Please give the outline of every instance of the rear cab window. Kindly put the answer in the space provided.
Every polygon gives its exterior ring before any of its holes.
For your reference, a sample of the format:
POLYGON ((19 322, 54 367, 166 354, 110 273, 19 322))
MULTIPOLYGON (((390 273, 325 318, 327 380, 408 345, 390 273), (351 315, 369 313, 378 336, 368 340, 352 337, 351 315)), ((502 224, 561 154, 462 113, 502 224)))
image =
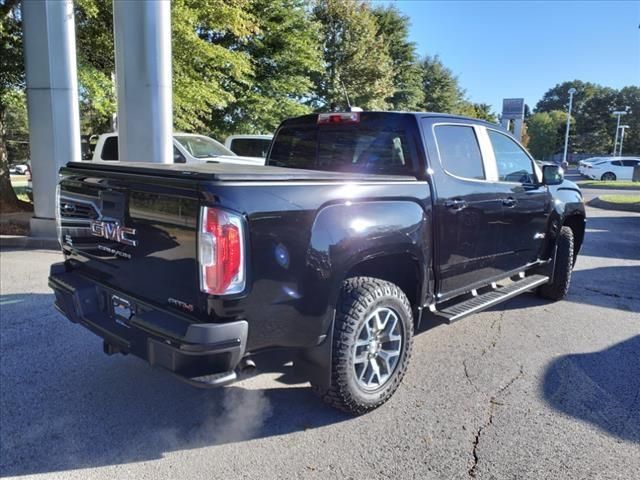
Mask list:
POLYGON ((486 175, 481 152, 474 128, 466 125, 436 125, 434 131, 441 163, 446 172, 454 176, 467 179, 478 180, 486 180, 486 175))
POLYGON ((276 134, 268 159, 268 165, 294 168, 329 171, 414 175, 417 167, 415 142, 411 135, 411 129, 407 118, 397 115, 386 115, 382 113, 367 112, 361 113, 357 122, 353 122, 318 124, 314 117, 312 124, 309 117, 304 124, 284 124, 276 134))
POLYGON ((118 136, 110 136, 105 139, 103 145, 101 155, 101 159, 105 161, 119 161, 118 150, 118 136))
POLYGON ((266 157, 267 152, 272 140, 256 138, 237 138, 232 140, 229 148, 236 154, 241 156, 262 157, 266 157))

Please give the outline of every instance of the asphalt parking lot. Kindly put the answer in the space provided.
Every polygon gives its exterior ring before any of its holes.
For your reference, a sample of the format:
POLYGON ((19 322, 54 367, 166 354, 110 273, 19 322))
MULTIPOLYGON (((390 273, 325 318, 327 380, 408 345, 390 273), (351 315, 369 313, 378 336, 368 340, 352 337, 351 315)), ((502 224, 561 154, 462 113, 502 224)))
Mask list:
POLYGON ((256 376, 226 389, 206 391, 194 389, 134 358, 102 355, 101 341, 88 331, 67 321, 52 308, 53 298, 47 286, 48 265, 60 259, 58 252, 9 250, 1 251, 0 388, 0 474, 4 477, 32 477, 93 479, 110 478, 435 478, 603 478, 636 479, 640 470, 640 215, 589 208, 586 240, 567 300, 553 304, 529 294, 449 326, 429 325, 416 336, 412 363, 402 386, 389 403, 367 415, 353 419, 318 402, 306 383, 300 383, 287 371, 256 376))

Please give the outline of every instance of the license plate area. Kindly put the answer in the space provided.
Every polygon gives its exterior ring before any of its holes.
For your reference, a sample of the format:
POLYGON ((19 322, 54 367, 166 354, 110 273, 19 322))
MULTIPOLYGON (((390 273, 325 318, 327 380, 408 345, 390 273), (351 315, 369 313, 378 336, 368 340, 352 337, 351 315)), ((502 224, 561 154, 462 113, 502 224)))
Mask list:
POLYGON ((129 324, 128 324, 132 316, 135 312, 133 307, 129 301, 121 297, 112 294, 111 300, 112 312, 115 322, 128 328, 130 328, 129 324))

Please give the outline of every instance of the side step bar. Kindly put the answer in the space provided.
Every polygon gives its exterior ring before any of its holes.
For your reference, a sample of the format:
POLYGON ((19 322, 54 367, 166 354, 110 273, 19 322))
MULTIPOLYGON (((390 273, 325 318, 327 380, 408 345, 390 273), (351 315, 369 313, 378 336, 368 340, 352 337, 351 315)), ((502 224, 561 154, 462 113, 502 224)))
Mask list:
POLYGON ((499 288, 492 290, 456 304, 449 305, 439 310, 437 305, 436 309, 433 313, 446 319, 448 323, 452 323, 474 313, 478 312, 495 305, 548 282, 550 277, 542 275, 532 275, 499 288))

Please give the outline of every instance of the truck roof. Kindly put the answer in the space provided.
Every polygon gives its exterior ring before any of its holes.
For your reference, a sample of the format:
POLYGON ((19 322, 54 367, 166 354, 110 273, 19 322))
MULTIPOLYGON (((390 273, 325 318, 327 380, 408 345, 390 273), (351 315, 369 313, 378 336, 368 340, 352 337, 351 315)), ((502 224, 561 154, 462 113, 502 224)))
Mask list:
MULTIPOLYGON (((373 120, 381 120, 385 117, 417 117, 422 118, 426 117, 451 119, 472 121, 472 122, 481 124, 495 128, 497 127, 502 128, 501 125, 492 123, 485 120, 459 115, 445 113, 431 112, 411 112, 389 111, 364 111, 360 113, 362 119, 373 120)), ((307 125, 316 124, 319 113, 313 113, 287 119, 282 122, 281 126, 302 125, 307 125)), ((347 113, 345 112, 322 112, 325 113, 347 113)))

